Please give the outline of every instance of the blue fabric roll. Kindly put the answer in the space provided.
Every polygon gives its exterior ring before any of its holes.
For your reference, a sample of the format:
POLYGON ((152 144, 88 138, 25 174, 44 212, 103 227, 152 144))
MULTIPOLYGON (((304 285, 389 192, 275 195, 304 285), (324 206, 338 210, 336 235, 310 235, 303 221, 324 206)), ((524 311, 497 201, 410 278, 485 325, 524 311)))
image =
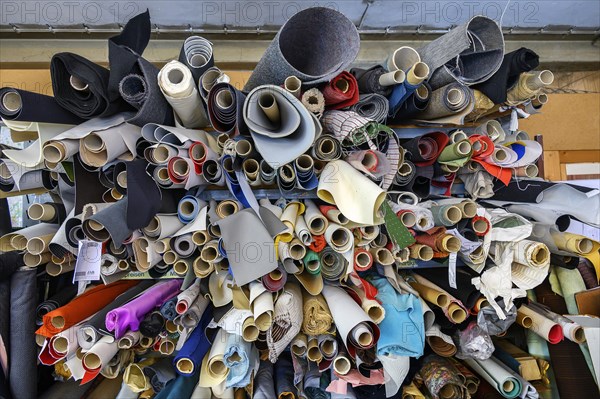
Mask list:
POLYGON ((400 294, 393 288, 386 278, 379 276, 368 277, 368 279, 378 290, 377 298, 381 303, 385 311, 385 319, 379 324, 380 332, 380 336, 378 341, 377 350, 378 355, 389 355, 419 357, 423 355, 425 339, 425 332, 422 308, 419 298, 411 294, 400 294))
MULTIPOLYGON (((210 305, 203 314, 198 324, 198 325, 190 335, 181 349, 173 361, 173 365, 176 366, 177 362, 182 359, 188 359, 192 362, 194 366, 191 373, 185 373, 176 368, 177 373, 183 376, 188 376, 196 374, 200 370, 202 360, 210 348, 211 344, 204 333, 205 329, 213 318, 213 309, 210 305)), ((182 397, 180 396, 171 396, 174 397, 182 397)))
POLYGON ((200 372, 200 368, 199 366, 192 375, 188 376, 180 375, 176 378, 172 380, 156 395, 154 399, 186 398, 190 398, 195 389, 197 384, 198 384, 200 372))
POLYGON ((174 297, 168 300, 161 306, 160 311, 161 313, 165 318, 166 319, 171 321, 174 320, 177 315, 176 308, 177 300, 177 296, 174 297))
POLYGON ((224 363, 229 369, 229 373, 227 377, 226 387, 244 387, 251 383, 252 372, 257 364, 258 358, 258 352, 256 348, 252 343, 241 340, 239 336, 235 334, 229 334, 227 345, 224 355, 224 363))
POLYGON ((401 84, 395 85, 392 92, 388 98, 389 104, 389 116, 394 117, 402 105, 415 91, 420 85, 412 85, 406 81, 401 84))
POLYGON ((199 199, 191 195, 186 195, 180 200, 178 208, 178 217, 181 222, 186 224, 194 220, 198 214, 200 209, 199 204, 199 199), (185 215, 182 211, 182 207, 184 203, 187 208, 188 204, 193 207, 191 213, 186 210, 185 215))

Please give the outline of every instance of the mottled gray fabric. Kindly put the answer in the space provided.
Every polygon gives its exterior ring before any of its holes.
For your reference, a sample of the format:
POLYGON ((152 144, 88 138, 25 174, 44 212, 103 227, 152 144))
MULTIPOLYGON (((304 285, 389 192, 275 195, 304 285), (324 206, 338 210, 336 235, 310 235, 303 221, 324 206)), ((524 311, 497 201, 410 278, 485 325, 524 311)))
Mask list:
POLYGON ((385 123, 389 109, 389 103, 387 98, 379 94, 361 94, 358 102, 349 108, 351 110, 366 118, 374 120, 380 123, 385 123))
POLYGON ((429 82, 433 89, 444 86, 456 80, 464 84, 471 85, 483 82, 492 76, 500 68, 504 54, 504 41, 501 29, 495 21, 483 16, 475 16, 468 22, 455 28, 446 34, 418 49, 421 58, 430 68, 433 72, 429 82))
POLYGON ((276 398, 273 374, 273 365, 270 361, 260 361, 260 366, 255 376, 254 381, 254 399, 271 399, 276 398))
POLYGON ((314 7, 298 12, 285 23, 269 46, 244 87, 244 91, 248 92, 258 86, 267 84, 282 85, 288 76, 296 76, 303 82, 303 86, 315 85, 330 80, 350 65, 357 56, 360 45, 360 37, 354 24, 343 14, 330 8, 320 7, 314 7))
POLYGON ((37 397, 37 346, 35 342, 37 293, 37 282, 36 278, 37 268, 25 270, 20 270, 14 273, 11 280, 10 293, 11 297, 10 324, 10 349, 8 354, 9 364, 9 386, 14 399, 28 399, 37 397))
POLYGON ((469 105, 471 98, 470 89, 456 81, 433 91, 429 103, 423 112, 421 112, 414 116, 415 119, 432 120, 452 115, 465 109, 469 105), (448 100, 448 93, 452 90, 459 90, 462 94, 462 100, 456 104, 451 104, 448 100))

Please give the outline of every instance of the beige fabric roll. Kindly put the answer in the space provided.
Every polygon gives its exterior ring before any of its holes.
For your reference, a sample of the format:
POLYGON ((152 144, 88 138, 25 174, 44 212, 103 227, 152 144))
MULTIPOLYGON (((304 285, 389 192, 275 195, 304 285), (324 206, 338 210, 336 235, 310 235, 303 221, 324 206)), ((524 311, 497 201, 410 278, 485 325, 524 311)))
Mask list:
POLYGON ((317 338, 313 338, 309 340, 308 339, 307 350, 307 359, 313 362, 319 363, 322 361, 323 357, 322 353, 320 351, 317 338))
POLYGON ((373 256, 374 260, 378 263, 384 266, 388 266, 394 264, 395 261, 391 251, 386 248, 372 248, 371 247, 370 252, 373 256))
POLYGON ((329 223, 327 219, 320 211, 313 201, 309 200, 305 200, 306 209, 304 217, 309 230, 311 234, 316 235, 322 235, 327 228, 329 223))
POLYGON ((303 295, 303 313, 304 315, 302 325, 302 332, 309 336, 315 336, 328 333, 331 330, 333 319, 331 312, 323 296, 321 294, 317 295, 303 295))
POLYGON ((304 333, 299 333, 294 339, 291 344, 291 351, 297 356, 301 357, 305 357, 307 353, 308 343, 307 337, 304 333))
POLYGON ((222 383, 227 377, 229 370, 226 366, 223 359, 229 334, 222 329, 219 329, 210 350, 203 359, 201 369, 198 385, 204 387, 215 387, 222 383))

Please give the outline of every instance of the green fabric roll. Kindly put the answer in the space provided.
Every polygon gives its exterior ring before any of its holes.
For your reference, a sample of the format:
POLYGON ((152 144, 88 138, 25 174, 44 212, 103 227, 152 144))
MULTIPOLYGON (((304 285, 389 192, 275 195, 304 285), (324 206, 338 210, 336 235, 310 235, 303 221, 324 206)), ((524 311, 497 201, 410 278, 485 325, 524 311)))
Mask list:
POLYGON ((307 250, 306 254, 303 260, 305 266, 305 270, 310 274, 314 275, 318 275, 321 271, 321 264, 320 262, 319 255, 315 252, 311 250, 307 250), (313 264, 315 262, 316 262, 318 266, 313 270, 306 265, 313 264))
POLYGON ((467 140, 463 140, 456 143, 446 146, 438 158, 438 163, 443 164, 459 167, 464 166, 471 158, 473 151, 471 143, 467 140), (460 146, 465 146, 468 145, 470 149, 467 154, 462 154, 458 151, 460 146))

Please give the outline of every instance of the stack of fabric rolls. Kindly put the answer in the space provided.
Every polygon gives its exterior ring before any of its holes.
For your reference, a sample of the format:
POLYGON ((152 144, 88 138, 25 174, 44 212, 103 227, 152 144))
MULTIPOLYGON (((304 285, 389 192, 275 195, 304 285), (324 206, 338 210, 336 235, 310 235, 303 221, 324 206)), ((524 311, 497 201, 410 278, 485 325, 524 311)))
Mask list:
POLYGON ((159 68, 142 57, 151 35, 148 11, 133 18, 108 44, 109 70, 71 52, 55 54, 50 63, 54 97, 8 87, 0 89, 0 115, 15 137, 34 131, 37 139, 24 149, 1 149, 0 189, 5 197, 50 191, 52 201, 31 203, 26 213, 33 223, 19 230, 4 229, 0 238, 2 335, 8 361, 1 364, 13 398, 37 397, 36 362, 47 397, 91 394, 121 398, 470 398, 489 387, 507 398, 536 398, 550 377, 527 379, 496 340, 527 334, 555 346, 569 340, 585 347, 585 332, 579 324, 526 295, 559 269, 578 272, 579 259, 590 260, 585 272, 594 284, 600 274, 600 242, 567 231, 572 218, 598 228, 599 192, 584 187, 545 181, 537 176, 542 146, 518 128, 518 117, 539 112, 553 78, 551 71, 536 71, 538 56, 527 48, 505 54, 501 28, 489 18, 478 16, 421 48, 401 47, 370 69, 350 68, 361 44, 355 25, 336 10, 316 7, 299 12, 285 23, 242 88, 233 87, 227 74, 216 67, 211 42, 193 35, 182 44, 179 58, 159 68))

